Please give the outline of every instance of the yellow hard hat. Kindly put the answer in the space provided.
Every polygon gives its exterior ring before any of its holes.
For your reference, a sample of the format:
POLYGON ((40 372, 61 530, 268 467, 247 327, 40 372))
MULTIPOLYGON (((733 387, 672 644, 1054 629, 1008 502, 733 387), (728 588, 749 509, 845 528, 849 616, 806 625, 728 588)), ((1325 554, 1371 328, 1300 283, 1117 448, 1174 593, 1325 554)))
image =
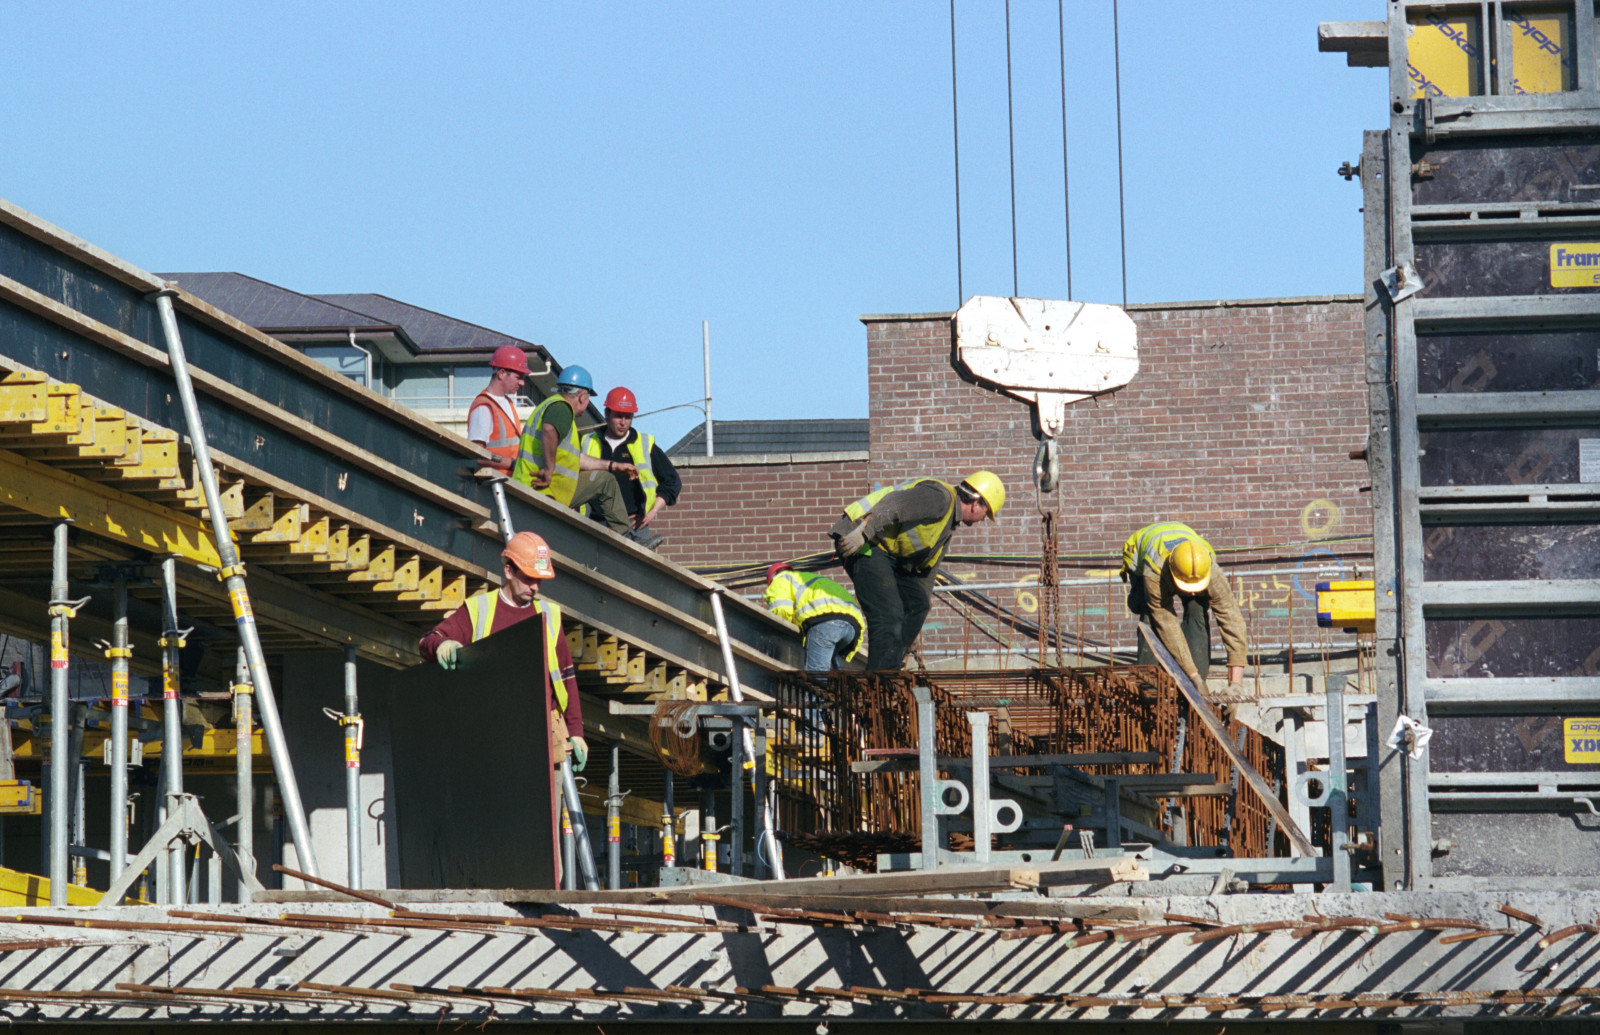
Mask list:
POLYGON ((987 504, 989 520, 996 519, 1005 501, 1006 495, 1005 487, 998 476, 988 470, 979 470, 968 476, 962 484, 966 486, 987 504))
POLYGON ((1167 559, 1168 568, 1178 589, 1186 593, 1199 593, 1207 590, 1212 572, 1212 557, 1210 551, 1197 540, 1185 539, 1173 548, 1167 559))

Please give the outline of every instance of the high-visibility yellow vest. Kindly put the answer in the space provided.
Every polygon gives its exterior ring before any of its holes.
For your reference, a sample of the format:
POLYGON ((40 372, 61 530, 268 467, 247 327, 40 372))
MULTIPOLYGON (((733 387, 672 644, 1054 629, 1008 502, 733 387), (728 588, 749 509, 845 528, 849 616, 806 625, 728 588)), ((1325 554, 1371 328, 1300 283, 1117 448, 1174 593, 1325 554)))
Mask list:
POLYGON ((843 513, 853 521, 859 521, 871 513, 880 501, 891 493, 926 483, 939 484, 949 495, 949 502, 943 517, 918 525, 906 527, 896 525, 885 527, 871 543, 898 559, 902 565, 923 571, 930 571, 938 564, 953 528, 957 512, 957 493, 948 483, 932 478, 917 478, 889 487, 879 489, 847 506, 843 513))
POLYGON ((1183 541, 1192 539, 1198 542, 1215 558, 1215 550, 1189 526, 1178 522, 1159 522, 1144 527, 1132 534, 1124 543, 1122 553, 1122 572, 1130 579, 1140 576, 1147 566, 1158 569, 1163 565, 1174 548, 1183 541))
MULTIPOLYGON (((555 603, 535 596, 534 603, 544 623, 545 637, 545 663, 558 709, 564 712, 567 706, 567 694, 558 652, 558 639, 562 636, 560 606, 555 603)), ((472 642, 476 642, 488 636, 492 629, 500 593, 496 591, 477 594, 467 600, 465 606, 472 624, 472 642)))
MULTIPOLYGON (((534 473, 542 469, 544 465, 542 427, 545 415, 551 407, 558 404, 573 409, 571 402, 559 394, 545 399, 531 414, 522 433, 518 458, 513 469, 513 479, 524 484, 531 484, 534 473)), ((540 491, 550 496, 563 506, 570 506, 576 491, 579 471, 579 456, 576 411, 565 438, 557 443, 557 454, 554 460, 551 484, 540 491)))
POLYGON ((808 623, 831 617, 842 617, 852 620, 857 627, 858 635, 845 660, 853 659, 862 644, 859 632, 865 625, 865 619, 852 594, 836 581, 820 574, 784 570, 776 575, 765 591, 764 602, 773 614, 804 629, 808 623))
MULTIPOLYGON (((653 508, 659 483, 651 465, 651 457, 655 441, 653 436, 645 434, 630 434, 630 439, 623 446, 638 472, 638 481, 645 494, 644 509, 647 514, 653 508)), ((588 455, 597 459, 601 457, 601 433, 595 432, 583 438, 583 451, 588 455)))

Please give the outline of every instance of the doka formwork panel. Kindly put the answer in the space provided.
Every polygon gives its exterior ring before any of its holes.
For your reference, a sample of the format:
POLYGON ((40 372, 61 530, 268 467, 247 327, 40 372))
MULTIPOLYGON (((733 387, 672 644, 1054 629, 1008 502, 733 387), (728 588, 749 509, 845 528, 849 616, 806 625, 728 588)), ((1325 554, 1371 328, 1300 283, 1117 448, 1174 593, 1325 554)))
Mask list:
POLYGON ((1473 427, 1424 430, 1419 433, 1420 456, 1417 463, 1421 487, 1526 485, 1533 484, 1594 484, 1595 492, 1600 495, 1600 472, 1584 479, 1584 453, 1600 449, 1600 419, 1579 426, 1559 427, 1473 427))
POLYGON ((1416 206, 1469 206, 1513 203, 1564 204, 1600 204, 1600 193, 1594 186, 1600 183, 1600 137, 1547 134, 1486 139, 1457 139, 1412 147, 1416 173, 1412 182, 1412 203, 1416 206))
MULTIPOLYGON (((1464 617, 1428 618, 1425 625, 1427 677, 1436 678, 1505 679, 1594 675, 1600 651, 1600 616, 1589 614, 1563 615, 1510 615, 1485 607, 1482 613, 1464 617)), ((1600 714, 1600 701, 1593 710, 1600 714)))
POLYGON ((1496 329, 1442 333, 1419 333, 1417 340, 1417 388, 1419 393, 1466 394, 1489 392, 1573 392, 1600 389, 1600 326, 1571 329, 1496 329))
POLYGON ((1553 251, 1562 247, 1600 249, 1600 232, 1591 225, 1580 228, 1544 227, 1534 236, 1521 225, 1497 222, 1483 224, 1482 234, 1520 235, 1511 239, 1489 240, 1443 240, 1419 241, 1414 248, 1414 265, 1425 287, 1420 297, 1436 299, 1502 296, 1557 296, 1600 293, 1600 282, 1584 286, 1556 287, 1552 282, 1553 251))

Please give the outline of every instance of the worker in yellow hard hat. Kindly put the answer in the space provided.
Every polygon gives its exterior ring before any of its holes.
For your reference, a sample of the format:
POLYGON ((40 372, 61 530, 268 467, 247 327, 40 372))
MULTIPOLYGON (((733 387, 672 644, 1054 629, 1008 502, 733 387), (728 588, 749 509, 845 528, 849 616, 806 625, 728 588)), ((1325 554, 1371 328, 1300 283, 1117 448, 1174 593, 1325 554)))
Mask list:
POLYGON ((504 579, 499 589, 476 594, 438 623, 419 643, 421 656, 447 670, 455 670, 463 643, 473 643, 514 624, 539 616, 545 622, 545 655, 541 666, 546 707, 551 717, 552 761, 558 764, 566 758, 570 746, 575 769, 582 771, 588 756, 574 666, 561 625, 560 606, 540 596, 540 583, 556 576, 547 541, 533 532, 520 532, 511 537, 503 551, 504 579))
POLYGON ((977 471, 955 486, 933 478, 919 478, 877 490, 847 506, 829 533, 853 585, 868 628, 868 670, 898 669, 920 632, 931 603, 934 573, 957 524, 971 525, 986 519, 995 520, 1007 496, 1001 479, 990 471, 977 471))
MULTIPOLYGON (((1127 604, 1130 612, 1152 626, 1181 669, 1200 691, 1205 689, 1210 666, 1210 617, 1214 612, 1227 655, 1229 697, 1242 696, 1247 637, 1245 619, 1224 577, 1216 577, 1215 550, 1189 526, 1176 522, 1160 522, 1143 527, 1128 538, 1123 546, 1122 578, 1131 584, 1127 604), (1174 611, 1180 603, 1182 618, 1174 611)), ((1155 656, 1141 638, 1138 663, 1155 664, 1155 656)))

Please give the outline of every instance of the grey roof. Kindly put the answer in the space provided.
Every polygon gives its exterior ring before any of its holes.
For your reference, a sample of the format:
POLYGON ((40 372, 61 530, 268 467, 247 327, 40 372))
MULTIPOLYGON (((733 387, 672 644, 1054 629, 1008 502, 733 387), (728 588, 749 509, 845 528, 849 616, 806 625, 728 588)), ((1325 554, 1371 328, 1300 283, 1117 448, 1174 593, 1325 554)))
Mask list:
MULTIPOLYGON (((865 419, 807 419, 800 420, 713 421, 713 446, 716 456, 863 452, 869 449, 869 421, 865 419)), ((669 456, 691 456, 704 454, 704 424, 695 427, 667 451, 669 456)))
POLYGON ((395 323, 244 275, 230 272, 208 273, 157 273, 162 279, 176 282, 182 289, 251 326, 264 331, 298 329, 393 328, 395 323))
POLYGON ((484 327, 399 301, 384 295, 370 294, 320 294, 312 297, 346 309, 353 310, 404 328, 409 336, 422 351, 441 350, 480 350, 486 352, 508 345, 549 355, 542 347, 484 327))

